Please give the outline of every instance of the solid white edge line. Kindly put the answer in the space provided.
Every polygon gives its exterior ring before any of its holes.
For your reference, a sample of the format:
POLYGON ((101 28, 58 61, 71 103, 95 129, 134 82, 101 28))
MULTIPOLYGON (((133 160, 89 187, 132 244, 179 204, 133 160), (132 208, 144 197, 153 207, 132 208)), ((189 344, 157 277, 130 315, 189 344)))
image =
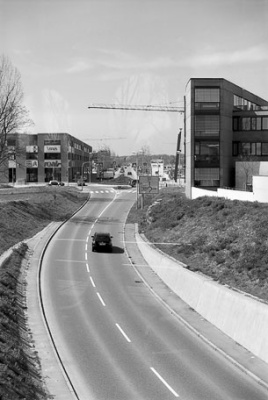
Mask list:
POLYGON ((178 393, 171 387, 153 367, 150 368, 152 371, 158 378, 170 391, 175 397, 180 397, 178 393))
POLYGON ((123 330, 118 323, 115 324, 119 330, 126 340, 130 343, 131 341, 124 331, 123 330))
POLYGON ((97 293, 97 297, 98 295, 99 299, 103 306, 107 306, 106 305, 101 296, 98 291, 97 293))
POLYGON ((92 277, 90 275, 90 280, 92 284, 92 285, 95 289, 96 286, 92 277))

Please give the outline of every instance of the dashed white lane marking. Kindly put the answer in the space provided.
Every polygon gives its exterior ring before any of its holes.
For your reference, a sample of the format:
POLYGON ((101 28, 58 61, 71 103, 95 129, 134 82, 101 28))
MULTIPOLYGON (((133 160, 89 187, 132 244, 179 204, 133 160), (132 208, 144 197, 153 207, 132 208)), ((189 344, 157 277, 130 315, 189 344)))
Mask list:
POLYGON ((90 275, 90 280, 93 287, 95 288, 96 286, 92 277, 90 275))
POLYGON ((180 397, 178 393, 171 387, 157 371, 152 367, 150 368, 152 371, 158 378, 168 389, 174 396, 178 398, 179 397, 180 397))
POLYGON ((90 272, 89 266, 87 262, 86 264, 87 272, 90 272))
POLYGON ((97 294, 97 295, 99 299, 103 306, 107 306, 106 305, 101 296, 98 291, 97 294))
POLYGON ((118 323, 115 324, 116 326, 119 330, 126 340, 126 341, 130 343, 131 341, 124 331, 123 330, 118 323))

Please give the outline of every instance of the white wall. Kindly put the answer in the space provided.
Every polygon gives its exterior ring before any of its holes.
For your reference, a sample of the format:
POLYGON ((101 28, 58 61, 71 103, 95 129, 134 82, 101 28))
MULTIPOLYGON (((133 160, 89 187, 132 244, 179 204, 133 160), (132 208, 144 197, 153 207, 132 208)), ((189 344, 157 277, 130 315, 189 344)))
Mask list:
POLYGON ((218 284, 210 278, 203 275, 192 272, 187 269, 179 262, 159 251, 147 242, 136 232, 136 238, 138 246, 144 258, 151 267, 168 286, 184 301, 206 319, 238 343, 264 361, 268 363, 268 342, 267 338, 268 326, 268 305, 246 294, 232 290, 224 286, 218 284))
POLYGON ((253 176, 252 179, 253 192, 225 189, 220 188, 215 191, 204 190, 196 187, 192 187, 192 199, 204 196, 221 197, 232 200, 250 201, 252 202, 256 201, 264 203, 268 203, 268 176, 253 176))

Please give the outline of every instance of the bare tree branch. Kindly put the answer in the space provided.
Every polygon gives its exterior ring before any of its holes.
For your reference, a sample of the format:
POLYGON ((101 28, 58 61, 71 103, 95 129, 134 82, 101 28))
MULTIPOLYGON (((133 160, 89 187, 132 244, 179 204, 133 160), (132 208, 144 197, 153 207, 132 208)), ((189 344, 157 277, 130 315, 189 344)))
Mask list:
POLYGON ((1 54, 0 59, 0 165, 4 163, 8 158, 8 154, 7 139, 9 134, 14 133, 18 133, 27 126, 31 125, 34 123, 30 120, 27 108, 22 104, 24 95, 21 82, 21 77, 19 71, 15 68, 7 57, 1 54))

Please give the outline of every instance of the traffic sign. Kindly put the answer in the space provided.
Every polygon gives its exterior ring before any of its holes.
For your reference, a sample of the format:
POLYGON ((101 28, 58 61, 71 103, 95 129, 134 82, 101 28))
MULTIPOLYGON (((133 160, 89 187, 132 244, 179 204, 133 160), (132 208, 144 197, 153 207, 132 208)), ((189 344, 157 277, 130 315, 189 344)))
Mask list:
POLYGON ((146 175, 139 175, 138 179, 139 181, 139 193, 142 194, 158 194, 159 192, 159 178, 158 176, 146 175))

